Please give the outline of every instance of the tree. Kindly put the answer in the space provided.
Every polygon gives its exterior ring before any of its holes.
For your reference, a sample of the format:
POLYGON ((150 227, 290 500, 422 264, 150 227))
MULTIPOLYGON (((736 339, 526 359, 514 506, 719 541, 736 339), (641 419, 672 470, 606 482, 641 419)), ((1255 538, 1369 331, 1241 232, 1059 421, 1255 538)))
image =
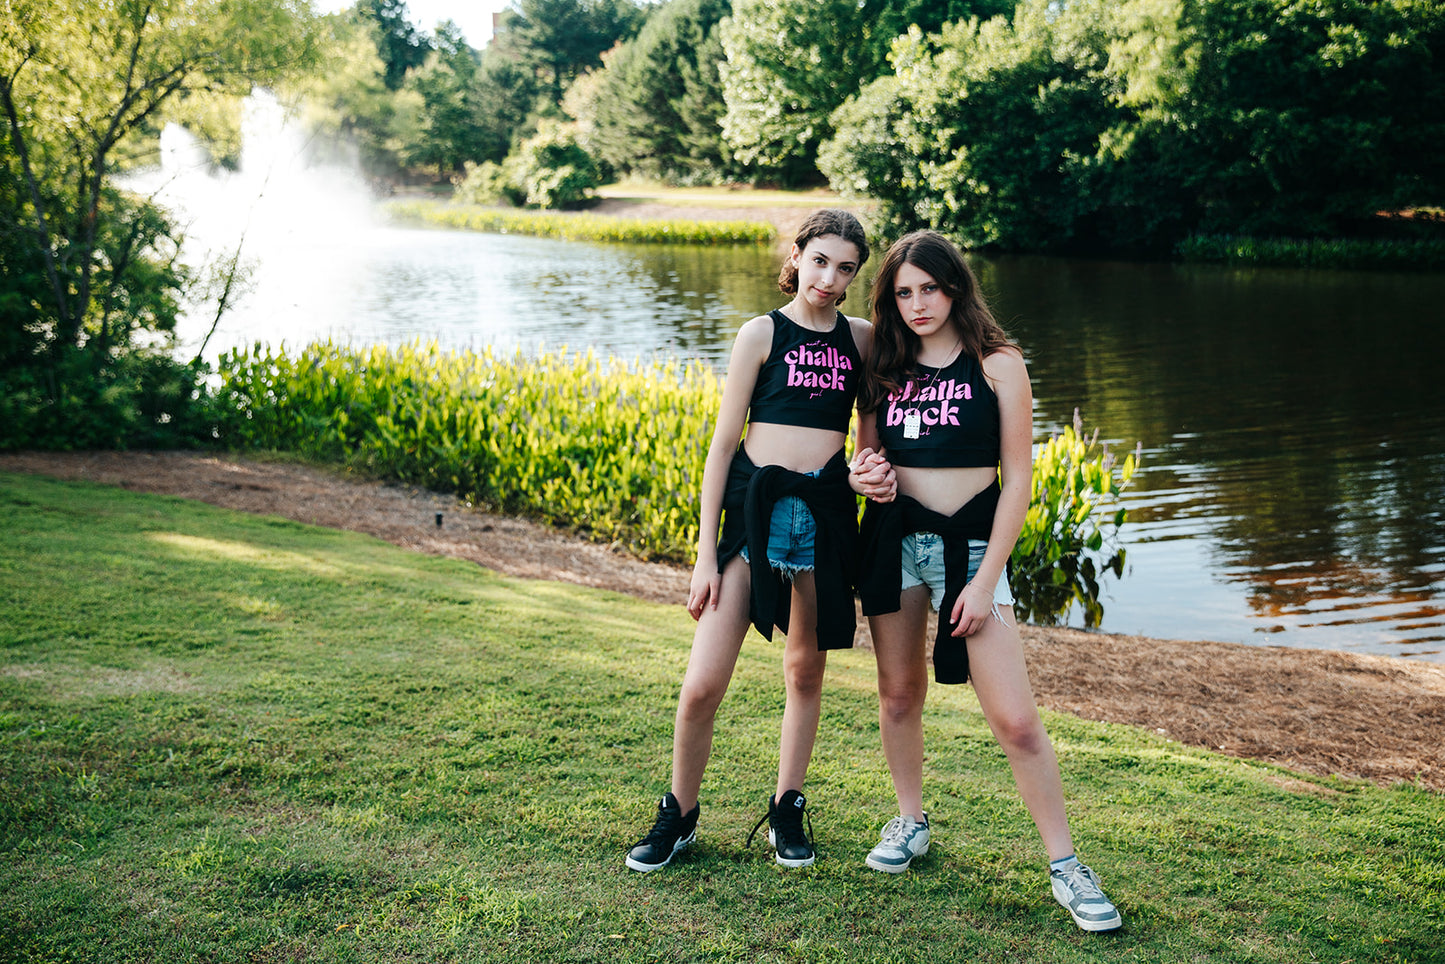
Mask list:
POLYGON ((1156 105, 1180 119, 1169 133, 1178 147, 1200 159, 1200 176, 1190 183, 1199 197, 1202 230, 1320 237, 1344 232, 1380 211, 1441 200, 1445 185, 1445 6, 1408 0, 1326 0, 1305 4, 1276 0, 1191 0, 1180 5, 1181 54, 1187 81, 1156 105))
POLYGON ((424 65, 408 76, 405 86, 419 97, 421 118, 416 136, 402 149, 402 159, 406 164, 434 166, 442 173, 460 171, 464 162, 484 160, 489 145, 486 132, 478 119, 483 110, 479 95, 480 60, 473 48, 467 45, 454 21, 444 21, 437 27, 433 51, 424 65))
POLYGON ((821 152, 820 163, 840 189, 865 190, 881 199, 899 226, 930 224, 973 244, 1020 249, 1141 249, 1163 254, 1190 233, 1244 233, 1300 237, 1349 236, 1378 221, 1377 212, 1440 204, 1445 184, 1445 7, 1406 0, 1113 0, 1024 0, 1011 19, 946 25, 933 37, 916 30, 894 47, 894 84, 880 86, 833 113, 837 135, 821 152))
POLYGON ((355 145, 362 168, 371 175, 393 172, 400 165, 394 135, 397 96, 385 83, 385 66, 377 51, 371 27, 355 10, 330 15, 322 19, 322 37, 319 66, 290 89, 305 105, 307 128, 319 135, 321 145, 355 145))
POLYGON ((718 133, 722 109, 722 89, 718 66, 723 54, 716 27, 732 6, 729 0, 674 0, 656 9, 637 36, 606 55, 595 102, 591 140, 599 157, 619 171, 677 180, 709 180, 717 177, 728 165, 725 147, 718 133))
POLYGON ((504 28, 482 52, 481 66, 476 83, 477 123, 479 127, 479 160, 499 163, 505 159, 525 128, 529 117, 542 95, 536 72, 527 61, 517 37, 504 28))
POLYGON ((503 15, 503 30, 514 34, 528 61, 541 67, 550 77, 553 104, 560 104, 566 87, 579 71, 600 65, 601 53, 636 34, 644 19, 643 11, 631 0, 519 0, 519 9, 503 15))
POLYGON ((408 72, 423 65, 432 47, 426 36, 410 20, 404 0, 359 0, 356 8, 361 15, 374 24, 376 47, 385 65, 385 82, 390 91, 400 89, 408 72))
POLYGON ((253 84, 275 81, 308 66, 316 51, 316 34, 304 0, 99 0, 79 6, 60 0, 9 0, 0 13, 0 115, 6 173, 0 184, 3 222, 17 225, 26 249, 39 257, 21 260, 19 271, 31 281, 22 310, 4 315, 9 328, 2 342, 15 353, 0 362, 5 371, 31 370, 41 409, 76 391, 72 378, 89 385, 133 345, 138 331, 172 331, 185 272, 175 259, 176 241, 164 216, 149 203, 114 187, 114 164, 131 152, 165 106, 202 93, 245 94, 253 84))
POLYGON ((1006 0, 788 0, 734 0, 732 14, 719 29, 727 61, 721 66, 727 110, 723 120, 723 135, 733 153, 743 163, 756 166, 760 175, 796 184, 816 177, 815 161, 819 145, 833 135, 830 115, 842 102, 888 70, 888 56, 895 38, 911 29, 926 34, 953 20, 980 13, 988 15, 1013 9, 1006 0))

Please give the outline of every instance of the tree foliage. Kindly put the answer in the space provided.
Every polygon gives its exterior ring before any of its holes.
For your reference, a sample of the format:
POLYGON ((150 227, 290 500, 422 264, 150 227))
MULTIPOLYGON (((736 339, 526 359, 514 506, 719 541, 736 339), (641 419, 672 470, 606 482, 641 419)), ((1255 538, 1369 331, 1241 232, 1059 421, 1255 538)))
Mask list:
POLYGON ((239 94, 308 66, 316 47, 308 6, 294 0, 174 0, 170 3, 102 0, 79 6, 55 0, 9 0, 0 11, 0 165, 1 222, 8 227, 0 252, 15 259, 0 270, 18 285, 3 302, 0 373, 9 416, 62 424, 54 416, 72 400, 81 409, 106 398, 102 388, 110 378, 113 398, 130 390, 118 379, 119 361, 144 333, 173 331, 179 295, 190 275, 176 260, 176 238, 169 222, 150 202, 117 189, 112 177, 119 162, 142 153, 139 142, 158 122, 164 108, 198 95, 239 94))
POLYGON ((878 74, 881 66, 875 49, 859 40, 867 35, 867 5, 851 0, 734 0, 732 16, 722 22, 720 36, 727 60, 720 66, 727 110, 723 118, 723 136, 736 158, 789 185, 813 178, 818 145, 832 134, 829 115, 844 99, 878 74))
POLYGON ((417 106, 417 131, 402 148, 401 156, 404 163, 417 166, 432 166, 443 172, 460 171, 464 163, 484 156, 491 145, 487 129, 480 119, 486 108, 479 84, 480 58, 465 42, 454 22, 446 21, 438 26, 434 41, 434 50, 423 66, 408 75, 404 87, 415 95, 417 106))
POLYGON ((378 52, 384 64, 384 81, 389 90, 399 90, 409 71, 419 67, 425 62, 432 47, 431 42, 410 20, 405 0, 359 0, 355 9, 363 18, 371 23, 378 52))
POLYGON ((717 26, 731 8, 731 0, 674 0, 655 11, 637 37, 604 56, 604 64, 594 102, 591 141, 599 158, 620 172, 676 181, 711 181, 729 168, 729 155, 718 133, 723 107, 722 85, 718 67, 724 56, 717 26))
POLYGON ((878 196, 899 226, 932 225, 970 244, 1032 250, 1120 248, 1166 250, 1188 233, 1225 231, 1316 236, 1354 233, 1378 211, 1439 202, 1445 193, 1445 71, 1445 7, 1406 0, 1325 0, 1304 5, 1287 0, 1024 0, 1011 18, 949 24, 931 36, 916 28, 894 45, 892 81, 862 91, 830 118, 839 133, 820 151, 820 164, 837 187, 878 196))
POLYGON ((727 60, 721 65, 727 111, 723 120, 723 137, 736 157, 765 175, 793 184, 817 177, 815 162, 820 144, 834 134, 830 115, 845 100, 888 69, 887 58, 894 37, 910 28, 933 30, 954 19, 977 14, 1006 13, 1013 5, 1002 0, 950 0, 942 3, 923 0, 734 0, 732 16, 723 21, 720 34, 727 60))
POLYGON ((518 0, 517 9, 504 12, 502 29, 515 37, 527 60, 545 70, 550 80, 553 104, 560 104, 566 87, 581 71, 600 65, 602 52, 635 35, 645 19, 644 11, 632 0, 518 0))

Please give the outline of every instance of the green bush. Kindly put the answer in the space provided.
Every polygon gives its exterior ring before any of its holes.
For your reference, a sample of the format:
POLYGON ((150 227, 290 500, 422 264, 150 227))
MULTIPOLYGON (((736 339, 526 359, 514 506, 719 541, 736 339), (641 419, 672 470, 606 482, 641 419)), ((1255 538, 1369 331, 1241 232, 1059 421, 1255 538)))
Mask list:
MULTIPOLYGON (((311 344, 296 357, 261 348, 233 351, 220 360, 222 439, 232 446, 286 451, 350 466, 371 475, 455 493, 466 500, 575 529, 596 540, 624 545, 641 556, 692 562, 698 532, 697 497, 714 416, 721 399, 721 380, 701 363, 632 363, 586 355, 499 356, 491 352, 442 352, 435 345, 358 349, 327 344, 311 344)), ((1088 626, 1099 624, 1099 582, 1107 570, 1122 576, 1124 551, 1115 544, 1126 514, 1114 503, 1135 469, 1134 454, 1118 465, 1096 439, 1085 441, 1077 424, 1039 449, 1034 468, 1034 497, 1014 558, 1014 588, 1022 618, 1058 623, 1078 601, 1088 626), (1107 546, 1114 552, 1100 564, 1094 560, 1107 546)))
POLYGON ((1011 583, 1020 619, 1053 626, 1064 621, 1075 603, 1080 606, 1086 627, 1095 627, 1102 621, 1103 607, 1099 600, 1101 580, 1110 572, 1122 578, 1127 551, 1118 542, 1118 533, 1128 517, 1126 509, 1119 505, 1119 496, 1135 472, 1141 452, 1130 453, 1121 464, 1098 438, 1098 430, 1086 438, 1076 409, 1073 423, 1038 448, 1034 459, 1031 503, 1011 560, 1013 567, 1011 583))
POLYGON ((578 207, 602 181, 596 162, 577 141, 573 129, 567 125, 551 122, 542 124, 537 134, 523 143, 515 154, 508 158, 505 166, 513 182, 524 190, 526 206, 547 209, 562 209, 578 207))
POLYGON ((193 448, 213 442, 215 412, 204 382, 208 370, 203 362, 182 363, 161 352, 130 348, 95 368, 93 353, 76 351, 64 356, 54 365, 36 365, 0 371, 0 451, 29 449, 48 450, 193 448))
POLYGON ((503 166, 494 162, 486 161, 479 164, 468 161, 464 163, 464 177, 456 185, 452 199, 457 202, 476 205, 491 205, 504 204, 520 207, 525 201, 525 193, 512 182, 503 166))

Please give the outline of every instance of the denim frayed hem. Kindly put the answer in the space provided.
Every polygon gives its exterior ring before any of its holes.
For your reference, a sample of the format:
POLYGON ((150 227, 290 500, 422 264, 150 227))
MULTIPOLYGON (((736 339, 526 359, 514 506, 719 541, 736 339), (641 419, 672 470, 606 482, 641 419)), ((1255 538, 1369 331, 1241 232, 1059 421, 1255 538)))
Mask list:
POLYGON ((801 565, 797 564, 780 562, 770 559, 769 562, 770 567, 778 572, 790 581, 800 572, 812 572, 816 567, 812 564, 801 565))
MULTIPOLYGON (((777 571, 785 578, 791 580, 797 573, 814 571, 816 567, 814 564, 800 564, 781 562, 769 558, 768 562, 771 568, 777 571)), ((743 548, 739 551, 739 555, 745 563, 752 564, 747 549, 743 548)))

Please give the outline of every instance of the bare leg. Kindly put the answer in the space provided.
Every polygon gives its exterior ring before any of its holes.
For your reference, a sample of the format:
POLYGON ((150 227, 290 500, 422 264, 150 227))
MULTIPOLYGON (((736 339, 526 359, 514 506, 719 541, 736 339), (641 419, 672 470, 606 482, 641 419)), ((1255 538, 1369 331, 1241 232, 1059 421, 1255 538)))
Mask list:
POLYGON ((826 653, 818 651, 816 629, 816 594, 813 572, 799 572, 794 578, 788 635, 786 639, 783 664, 786 693, 786 702, 780 734, 778 779, 774 799, 779 799, 788 790, 802 790, 816 738, 820 718, 822 689, 826 665, 826 653))
POLYGON ((716 712, 727 690, 749 623, 750 582, 747 563, 740 557, 734 557, 724 570, 717 610, 705 609, 698 622, 676 712, 674 736, 672 790, 684 814, 696 805, 703 776, 711 750, 716 712))
POLYGON ((1006 754, 1022 799, 1039 831, 1050 861, 1071 855, 1074 850, 1067 819, 1059 769, 1054 749, 1040 718, 1029 681, 1022 648, 1011 608, 1001 608, 1006 622, 990 618, 982 630, 967 640, 972 681, 989 727, 1006 754))
POLYGON ((901 814, 922 821, 924 813, 921 788, 924 751, 922 716, 928 686, 925 636, 927 623, 928 590, 921 585, 902 592, 899 612, 869 618, 878 671, 880 730, 883 749, 895 789, 901 814))

